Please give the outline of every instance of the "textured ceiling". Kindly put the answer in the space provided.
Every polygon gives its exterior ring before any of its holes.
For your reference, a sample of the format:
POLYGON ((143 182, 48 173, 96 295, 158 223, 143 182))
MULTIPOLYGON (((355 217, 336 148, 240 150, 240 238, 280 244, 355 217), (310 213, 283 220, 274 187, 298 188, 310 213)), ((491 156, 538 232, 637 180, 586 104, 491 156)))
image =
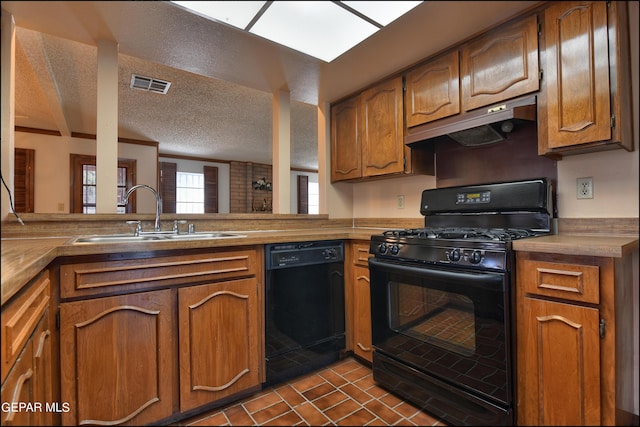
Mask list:
POLYGON ((96 134, 97 40, 116 40, 119 50, 119 137, 159 142, 159 153, 272 164, 272 93, 285 89, 291 94, 291 167, 315 170, 318 166, 317 145, 317 105, 321 102, 333 102, 385 77, 538 3, 525 1, 463 2, 426 2, 329 64, 220 23, 210 21, 163 1, 62 1, 50 2, 2 1, 2 9, 13 15, 16 25, 16 125, 72 133, 96 134), (166 95, 128 88, 133 73, 172 82, 166 95))

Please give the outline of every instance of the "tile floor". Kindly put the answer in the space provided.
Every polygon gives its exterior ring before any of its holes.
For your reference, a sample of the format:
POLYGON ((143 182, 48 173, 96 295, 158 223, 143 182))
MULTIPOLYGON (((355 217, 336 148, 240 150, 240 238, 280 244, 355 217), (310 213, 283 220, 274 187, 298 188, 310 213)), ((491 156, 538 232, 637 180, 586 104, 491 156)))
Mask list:
POLYGON ((363 426, 446 426, 442 422, 421 411, 375 384, 371 369, 353 358, 349 357, 320 370, 264 390, 243 400, 184 421, 175 425, 190 426, 318 426, 328 425, 363 426))

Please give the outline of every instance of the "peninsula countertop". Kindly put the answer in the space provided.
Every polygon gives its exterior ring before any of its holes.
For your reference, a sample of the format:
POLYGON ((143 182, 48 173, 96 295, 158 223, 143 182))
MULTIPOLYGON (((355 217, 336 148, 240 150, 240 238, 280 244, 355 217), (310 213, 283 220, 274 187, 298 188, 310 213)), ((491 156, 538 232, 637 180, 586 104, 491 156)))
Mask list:
POLYGON ((355 228, 342 227, 334 228, 251 231, 232 231, 244 237, 216 239, 172 240, 148 241, 121 243, 107 243, 73 244, 77 236, 14 238, 1 238, 1 304, 3 305, 35 276, 58 257, 149 251, 182 250, 186 249, 227 247, 299 241, 341 239, 360 240, 369 240, 373 234, 381 233, 382 229, 370 228, 355 228))

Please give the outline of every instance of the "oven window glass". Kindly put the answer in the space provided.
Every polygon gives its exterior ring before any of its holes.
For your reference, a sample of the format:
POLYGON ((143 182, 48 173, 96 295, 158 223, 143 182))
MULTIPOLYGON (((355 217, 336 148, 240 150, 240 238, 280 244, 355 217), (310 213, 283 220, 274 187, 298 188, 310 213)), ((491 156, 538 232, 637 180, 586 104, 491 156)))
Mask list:
POLYGON ((456 293, 422 287, 404 283, 389 282, 389 327, 396 332, 433 345, 459 354, 463 356, 472 356, 476 351, 476 330, 473 301, 466 296, 456 293))

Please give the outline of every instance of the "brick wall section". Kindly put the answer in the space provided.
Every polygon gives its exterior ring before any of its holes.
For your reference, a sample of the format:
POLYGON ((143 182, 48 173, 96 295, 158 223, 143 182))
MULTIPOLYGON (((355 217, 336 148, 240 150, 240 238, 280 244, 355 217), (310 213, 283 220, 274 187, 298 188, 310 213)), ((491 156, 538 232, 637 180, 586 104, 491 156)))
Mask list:
POLYGON ((271 212, 272 210, 273 192, 265 190, 257 190, 253 189, 253 183, 263 178, 265 178, 267 182, 272 182, 272 166, 263 164, 252 164, 251 193, 250 191, 251 203, 249 212, 271 212))
POLYGON ((268 182, 272 182, 272 166, 270 165, 241 162, 230 162, 230 213, 272 212, 272 204, 273 192, 264 190, 253 190, 253 183, 264 177, 268 182), (266 198, 267 211, 262 210, 265 203, 266 198))
POLYGON ((230 167, 230 213, 246 213, 246 197, 247 193, 246 176, 246 163, 242 162, 231 162, 230 167))

